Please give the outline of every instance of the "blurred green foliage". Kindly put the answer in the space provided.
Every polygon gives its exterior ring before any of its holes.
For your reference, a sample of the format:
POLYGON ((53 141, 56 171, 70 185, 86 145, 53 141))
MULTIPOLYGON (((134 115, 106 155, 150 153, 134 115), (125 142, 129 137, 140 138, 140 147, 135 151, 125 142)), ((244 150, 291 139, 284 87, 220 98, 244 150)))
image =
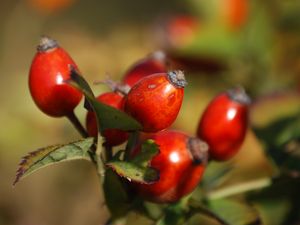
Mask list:
MULTIPOLYGON (((194 135, 197 121, 206 105, 217 92, 236 85, 243 85, 254 98, 254 104, 251 113, 252 122, 259 140, 250 132, 240 154, 225 168, 212 165, 202 186, 206 192, 225 190, 244 181, 262 176, 272 180, 272 186, 250 191, 244 195, 240 193, 226 197, 222 204, 209 204, 203 192, 196 190, 193 196, 196 200, 207 202, 216 212, 225 204, 239 204, 241 200, 251 206, 251 212, 255 211, 264 224, 270 225, 283 224, 293 225, 300 222, 299 185, 299 114, 300 106, 298 102, 300 74, 300 3, 296 0, 282 1, 278 0, 250 1, 249 16, 244 26, 233 32, 225 28, 220 19, 216 19, 215 7, 218 1, 199 1, 195 0, 181 1, 133 1, 129 2, 113 0, 108 2, 76 0, 69 7, 50 13, 45 13, 32 6, 29 0, 0 2, 0 84, 1 96, 0 122, 2 126, 0 134, 0 224, 102 224, 109 216, 94 169, 89 164, 74 162, 45 169, 20 183, 15 189, 11 187, 17 165, 21 156, 41 146, 67 142, 78 139, 78 135, 66 120, 47 117, 36 108, 30 97, 27 85, 27 77, 31 60, 35 52, 35 47, 40 35, 47 34, 58 40, 70 53, 89 82, 101 79, 108 73, 115 79, 119 79, 130 65, 138 59, 160 47, 181 59, 189 82, 182 108, 174 127, 194 135), (156 26, 161 27, 169 17, 177 14, 191 14, 200 21, 201 28, 189 45, 176 49, 164 49, 156 26), (197 63, 192 71, 190 62, 197 63), (273 99, 274 93, 280 98, 273 99)), ((165 209, 171 214, 181 214, 183 209, 177 206, 153 206, 149 208, 155 218, 159 218, 165 209)), ((127 224, 151 224, 151 220, 131 212, 127 224)), ((196 214, 190 220, 189 224, 218 224, 215 220, 196 214)), ((84 122, 85 112, 83 107, 79 107, 76 113, 84 122)), ((92 86, 96 94, 108 89, 102 86, 92 86)), ((221 215, 226 221, 226 211, 221 210, 221 215)), ((245 204, 238 209, 243 211, 245 204)))

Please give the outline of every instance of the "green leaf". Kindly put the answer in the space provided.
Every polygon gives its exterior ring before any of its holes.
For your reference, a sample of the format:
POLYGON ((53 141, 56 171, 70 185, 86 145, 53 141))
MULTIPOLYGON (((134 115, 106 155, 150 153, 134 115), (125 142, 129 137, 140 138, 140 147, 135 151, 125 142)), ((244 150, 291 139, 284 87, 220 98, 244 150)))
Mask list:
POLYGON ((91 161, 91 156, 89 151, 94 142, 93 138, 87 138, 82 140, 77 141, 64 145, 55 145, 39 149, 35 151, 29 153, 24 157, 22 159, 20 163, 16 174, 16 178, 12 185, 14 185, 21 179, 42 168, 47 166, 66 161, 78 159, 82 159, 91 161))
POLYGON ((293 119, 290 124, 286 124, 288 125, 280 132, 279 133, 276 140, 275 140, 276 145, 279 146, 283 145, 291 141, 292 140, 299 139, 300 137, 300 117, 293 119))
POLYGON ((130 202, 129 197, 126 191, 126 188, 120 179, 121 178, 110 169, 107 169, 105 173, 104 184, 103 183, 104 194, 107 206, 112 215, 112 217, 117 218, 124 216, 128 211, 130 208, 130 202))
POLYGON ((182 212, 181 212, 172 211, 168 212, 154 224, 157 225, 177 225, 184 224, 185 220, 184 216, 183 216, 182 212))
POLYGON ((244 203, 227 199, 219 199, 217 200, 213 200, 209 202, 208 206, 213 213, 217 215, 228 224, 233 225, 246 225, 261 221, 260 220, 260 219, 257 211, 252 207, 251 206, 244 203))
POLYGON ((229 224, 212 211, 204 205, 203 204, 202 202, 194 200, 195 199, 190 199, 188 203, 189 205, 189 210, 187 214, 184 216, 188 219, 189 219, 195 215, 198 215, 207 217, 217 221, 221 224, 224 225, 229 225, 229 224))
POLYGON ((256 135, 265 142, 266 146, 266 150, 268 154, 274 161, 281 170, 281 171, 289 173, 295 175, 300 176, 300 118, 298 114, 290 117, 281 118, 277 120, 268 126, 263 128, 255 129, 256 135))
POLYGON ((153 168, 147 167, 143 167, 130 162, 122 161, 112 161, 106 164, 106 165, 114 170, 118 175, 127 179, 130 181, 134 181, 140 183, 150 184, 158 180, 159 178, 158 171, 153 168))
POLYGON ((158 145, 151 139, 147 139, 142 145, 141 152, 140 150, 139 154, 132 159, 131 162, 137 165, 144 166, 144 167, 148 166, 149 162, 159 151, 158 145))
POLYGON ((300 141, 299 139, 297 140, 292 140, 287 143, 280 149, 282 152, 282 157, 276 161, 277 163, 280 167, 281 171, 285 173, 290 176, 295 177, 300 177, 300 141))
POLYGON ((143 205, 144 213, 147 217, 153 220, 157 220, 161 218, 163 214, 164 206, 163 204, 159 204, 146 201, 143 201, 143 205))
POLYGON ((79 73, 75 68, 71 66, 70 70, 71 74, 70 73, 71 80, 67 81, 68 82, 78 89, 80 89, 86 95, 90 95, 88 96, 93 97, 94 95, 92 91, 92 90, 87 82, 79 73))
POLYGON ((145 183, 149 184, 154 182, 159 179, 159 175, 157 170, 153 168, 149 167, 149 163, 151 160, 159 151, 157 144, 152 140, 146 140, 142 145, 141 150, 134 158, 129 161, 124 161, 114 160, 107 163, 106 165, 111 168, 120 176, 124 177, 130 181, 134 181, 140 183, 145 183))
POLYGON ((267 146, 274 147, 280 147, 284 144, 290 140, 298 138, 300 138, 300 120, 299 113, 296 114, 296 115, 280 118, 273 122, 269 125, 265 127, 261 128, 254 128, 255 134, 267 144, 267 146))
POLYGON ((185 224, 185 223, 189 218, 186 217, 187 211, 186 203, 187 203, 186 199, 181 199, 181 200, 175 203, 169 205, 164 209, 164 213, 160 219, 156 221, 155 225, 176 225, 185 224))
POLYGON ((291 202, 289 199, 285 198, 275 198, 271 199, 264 199, 258 200, 254 203, 262 218, 263 222, 264 225, 278 225, 285 224, 284 222, 291 209, 291 202))
POLYGON ((118 129, 122 130, 129 131, 141 130, 142 128, 141 124, 124 112, 102 103, 98 102, 88 84, 84 79, 75 69, 71 69, 71 79, 69 83, 80 90, 85 96, 86 100, 90 106, 96 114, 98 126, 101 133, 107 129, 118 129))
POLYGON ((218 187, 220 185, 224 182, 230 177, 229 174, 232 170, 233 169, 233 165, 229 163, 222 163, 214 162, 210 162, 207 167, 201 183, 201 186, 203 186, 203 188, 207 190, 218 187))
POLYGON ((221 29, 214 27, 208 27, 205 29, 201 29, 201 32, 198 32, 193 42, 188 45, 176 50, 178 54, 197 57, 201 56, 205 56, 212 57, 216 59, 222 59, 236 56, 240 54, 241 44, 241 38, 237 35, 230 32, 225 29, 221 29))
POLYGON ((299 208, 299 202, 300 198, 299 193, 299 180, 290 178, 285 176, 281 176, 273 180, 273 184, 267 188, 263 189, 259 191, 250 193, 247 197, 247 199, 258 211, 262 219, 264 225, 272 225, 289 224, 293 224, 290 222, 288 222, 290 216, 293 211, 299 216, 299 212, 293 210, 299 208))
POLYGON ((98 127, 100 127, 100 131, 102 132, 107 129, 118 129, 127 131, 140 130, 142 129, 142 126, 134 119, 127 114, 110 106, 103 104, 99 102, 95 99, 86 96, 87 100, 91 105, 96 113, 96 115, 98 119, 98 127))

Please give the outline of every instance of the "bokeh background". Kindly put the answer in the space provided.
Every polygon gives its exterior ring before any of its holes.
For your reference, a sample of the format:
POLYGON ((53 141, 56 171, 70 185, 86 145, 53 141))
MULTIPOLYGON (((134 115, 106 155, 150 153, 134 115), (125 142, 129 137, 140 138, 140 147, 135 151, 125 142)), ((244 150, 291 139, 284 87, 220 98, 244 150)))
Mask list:
MULTIPOLYGON (((39 111, 32 101, 28 88, 28 73, 40 36, 45 34, 57 40, 70 53, 88 82, 104 79, 108 74, 112 79, 120 80, 125 71, 136 61, 157 50, 165 50, 172 60, 171 67, 185 70, 188 84, 182 109, 173 127, 193 135, 203 109, 216 93, 238 85, 243 85, 254 100, 251 112, 251 124, 257 126, 264 126, 279 117, 296 113, 300 108, 299 94, 300 86, 300 2, 296 0, 268 0, 264 1, 254 0, 249 1, 217 0, 206 1, 196 0, 181 1, 177 0, 127 1, 112 0, 108 1, 86 0, 1 0, 0 5, 0 125, 0 224, 33 225, 86 225, 103 224, 109 215, 102 196, 102 191, 93 167, 86 162, 77 161, 46 168, 23 180, 13 189, 12 184, 20 158, 28 152, 44 146, 72 141, 81 138, 65 118, 50 118, 39 111)), ((263 152, 263 146, 250 129, 241 152, 233 160, 235 167, 225 185, 267 176, 275 172, 263 152)), ((82 104, 75 110, 78 117, 84 123, 85 113, 82 104)), ((103 86, 93 86, 94 93, 98 94, 108 89, 103 86)), ((140 224, 137 215, 133 214, 128 224, 140 224)), ((266 218, 266 224, 276 224, 266 218)))

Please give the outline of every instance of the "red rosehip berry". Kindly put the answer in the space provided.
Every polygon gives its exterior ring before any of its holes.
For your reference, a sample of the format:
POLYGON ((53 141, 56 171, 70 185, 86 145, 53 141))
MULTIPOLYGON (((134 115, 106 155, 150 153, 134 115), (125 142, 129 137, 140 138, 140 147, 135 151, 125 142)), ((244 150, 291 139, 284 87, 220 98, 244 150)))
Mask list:
POLYGON ((181 47, 185 46, 189 44, 195 39, 196 35, 199 31, 200 27, 200 23, 195 17, 188 15, 182 15, 170 19, 167 24, 166 31, 166 37, 168 44, 175 48, 177 47, 181 47))
MULTIPOLYGON (((105 143, 109 146, 116 146, 121 144, 127 140, 128 138, 128 133, 124 131, 116 129, 108 129, 103 132, 103 135, 105 139, 105 143)), ((110 92, 99 95, 97 98, 98 101, 105 104, 120 110, 123 110, 124 102, 124 97, 117 93, 113 92, 110 92)), ((87 114, 86 119, 86 125, 89 136, 97 137, 98 133, 96 117, 94 112, 89 111, 87 114)))
POLYGON ((143 127, 142 131, 147 132, 156 132, 168 128, 175 120, 179 112, 182 103, 184 92, 184 88, 187 83, 185 79, 182 71, 173 71, 173 72, 153 74, 144 78, 133 86, 126 97, 125 104, 125 111, 141 123, 143 127))
POLYGON ((220 161, 224 161, 229 159, 237 153, 243 143, 248 126, 248 119, 250 99, 246 94, 242 88, 236 88, 220 94, 211 101, 205 110, 198 125, 197 136, 207 142, 210 147, 210 157, 215 160, 220 161))
POLYGON ((72 113, 74 109, 79 103, 82 97, 82 93, 70 85, 64 82, 70 78, 70 65, 77 69, 77 66, 67 52, 59 46, 57 42, 47 37, 42 37, 40 43, 37 48, 37 52, 32 62, 29 75, 29 87, 32 98, 41 111, 42 111, 50 116, 57 117, 66 116, 72 113))
POLYGON ((31 7, 32 7, 39 12, 43 14, 50 14, 64 10, 71 6, 75 1, 76 0, 27 0, 27 1, 31 7))
POLYGON ((128 85, 131 87, 141 79, 146 76, 151 75, 155 73, 160 73, 167 72, 167 61, 165 53, 161 51, 156 51, 147 57, 143 59, 136 62, 125 74, 123 79, 123 83, 128 85))
POLYGON ((248 10, 249 6, 248 4, 248 0, 220 0, 221 9, 221 18, 228 26, 229 27, 235 30, 241 28, 245 23, 247 19, 248 15, 248 10))
MULTIPOLYGON (((149 167, 150 166, 159 172, 159 180, 151 184, 134 183, 133 186, 142 197, 152 202, 167 203, 175 202, 184 196, 192 192, 201 180, 206 165, 207 159, 208 145, 204 142, 197 138, 193 138, 181 132, 176 131, 166 130, 155 134, 151 137, 159 147, 159 153, 151 159, 149 167)), ((140 145, 134 150, 133 154, 140 152, 140 145)))

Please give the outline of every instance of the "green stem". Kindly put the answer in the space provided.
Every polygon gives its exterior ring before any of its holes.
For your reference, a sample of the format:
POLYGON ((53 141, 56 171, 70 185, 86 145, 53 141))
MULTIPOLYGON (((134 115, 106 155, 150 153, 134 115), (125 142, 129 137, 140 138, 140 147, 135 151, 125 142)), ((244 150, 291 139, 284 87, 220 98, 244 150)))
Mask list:
POLYGON ((98 134, 97 145, 97 149, 96 147, 95 152, 97 163, 96 163, 97 168, 97 172, 99 179, 100 183, 103 184, 104 177, 105 173, 105 162, 103 158, 103 151, 102 153, 103 147, 103 137, 99 135, 98 134))
POLYGON ((106 161, 110 161, 113 157, 112 151, 112 147, 104 143, 103 146, 105 150, 105 155, 106 161))
POLYGON ((124 159, 127 160, 129 159, 132 151, 136 144, 137 144, 139 136, 139 131, 135 131, 131 133, 128 141, 126 147, 125 152, 124 159))
POLYGON ((216 199, 218 199, 228 197, 234 195, 240 194, 246 192, 255 190, 267 187, 271 185, 272 183, 272 178, 266 177, 268 178, 263 178, 256 180, 243 183, 235 185, 220 189, 221 190, 212 191, 207 193, 207 199, 211 200, 216 199))
POLYGON ((73 125, 83 138, 85 138, 89 136, 87 132, 80 122, 77 117, 74 113, 73 111, 67 115, 66 116, 73 125))

